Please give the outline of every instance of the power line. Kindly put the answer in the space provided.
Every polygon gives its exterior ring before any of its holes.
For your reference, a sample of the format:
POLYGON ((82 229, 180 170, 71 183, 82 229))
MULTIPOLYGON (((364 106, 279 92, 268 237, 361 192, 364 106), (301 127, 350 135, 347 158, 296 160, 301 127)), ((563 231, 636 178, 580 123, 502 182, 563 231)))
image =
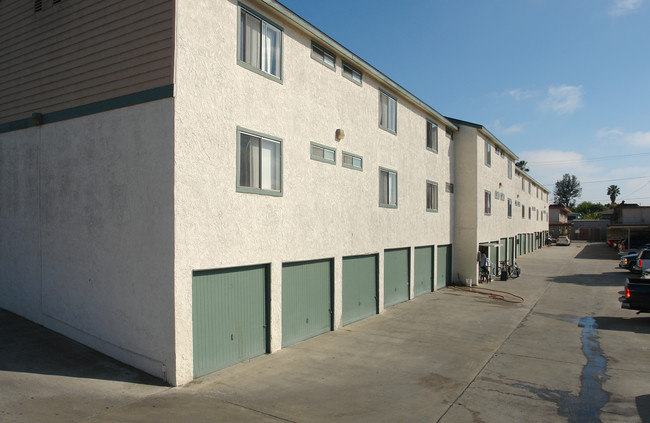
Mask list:
MULTIPOLYGON (((650 178, 650 175, 646 176, 636 177, 626 178, 622 178, 605 180, 589 181, 579 181, 581 185, 584 184, 597 183, 610 182, 617 181, 630 180, 639 179, 650 178)), ((543 186, 547 187, 556 185, 553 183, 551 184, 543 184, 543 186)))
POLYGON ((587 158, 571 160, 551 161, 540 161, 538 162, 534 161, 526 163, 529 165, 533 165, 540 166, 560 164, 573 163, 585 162, 589 161, 610 160, 616 158, 625 158, 632 157, 645 156, 650 155, 650 153, 634 153, 636 154, 618 155, 603 157, 587 158))

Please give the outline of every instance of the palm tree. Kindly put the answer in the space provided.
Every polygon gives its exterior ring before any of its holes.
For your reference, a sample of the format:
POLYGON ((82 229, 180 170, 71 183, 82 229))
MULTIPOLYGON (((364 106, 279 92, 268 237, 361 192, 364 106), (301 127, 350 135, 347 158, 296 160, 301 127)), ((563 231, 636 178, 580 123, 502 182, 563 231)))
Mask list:
POLYGON ((616 185, 610 185, 607 189, 607 194, 610 198, 611 202, 611 204, 615 204, 616 197, 620 195, 620 188, 616 185))
POLYGON ((515 163, 515 165, 516 167, 524 171, 525 172, 529 172, 527 161, 523 160, 520 160, 515 163))

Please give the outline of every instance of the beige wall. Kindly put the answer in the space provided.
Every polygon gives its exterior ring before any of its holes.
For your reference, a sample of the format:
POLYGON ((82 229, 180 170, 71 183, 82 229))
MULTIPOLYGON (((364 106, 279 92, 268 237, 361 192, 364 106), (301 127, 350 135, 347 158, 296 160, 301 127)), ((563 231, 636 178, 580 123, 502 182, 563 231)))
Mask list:
POLYGON ((145 2, 89 0, 65 0, 53 5, 51 0, 42 0, 43 10, 35 12, 33 0, 0 1, 0 43, 2 50, 0 63, 0 123, 30 118, 32 113, 48 113, 166 85, 172 84, 173 38, 173 0, 149 0, 145 2))
POLYGON ((449 183, 453 144, 445 135, 444 125, 439 130, 439 154, 426 151, 425 114, 399 97, 397 136, 378 128, 378 83, 365 74, 362 88, 341 76, 340 59, 335 72, 311 58, 311 38, 285 19, 269 10, 260 2, 251 3, 256 11, 284 27, 283 42, 283 80, 282 85, 236 64, 238 8, 236 2, 224 2, 220 8, 187 0, 177 3, 176 126, 176 182, 175 187, 176 221, 176 341, 180 384, 192 379, 192 319, 191 288, 192 270, 238 266, 259 263, 271 263, 271 346, 274 351, 281 346, 281 265, 285 262, 323 258, 335 258, 335 324, 340 327, 341 303, 341 258, 348 255, 380 253, 380 281, 384 248, 447 244, 452 242, 451 222, 453 195, 445 192, 445 181, 449 183), (238 126, 281 138, 283 142, 283 197, 236 193, 236 130, 238 126), (379 166, 398 171, 398 209, 378 207, 379 166), (310 141, 337 149, 337 162, 335 166, 310 159, 310 141), (426 180, 438 181, 439 187, 439 213, 426 212, 426 180), (363 173, 340 166, 342 150, 363 156, 363 173), (337 143, 334 138, 336 128, 345 130, 345 139, 337 143), (219 37, 204 36, 218 30, 219 37))
POLYGON ((504 152, 503 157, 496 152, 495 142, 474 127, 467 125, 459 125, 459 132, 455 140, 457 152, 455 160, 457 187, 454 260, 456 272, 462 280, 469 278, 476 280, 478 276, 477 257, 478 245, 482 243, 497 242, 502 238, 516 237, 518 234, 542 232, 548 230, 547 218, 542 219, 542 211, 548 212, 546 192, 537 191, 538 186, 531 182, 531 193, 528 192, 528 181, 524 192, 521 188, 521 177, 514 164, 515 158, 504 152), (484 214, 485 190, 490 191, 491 203, 491 214, 484 214), (485 142, 491 144, 491 163, 488 167, 485 163, 485 142), (508 199, 512 199, 512 217, 507 217, 508 199), (508 177, 508 159, 513 160, 512 169, 512 178, 508 177), (526 207, 526 217, 522 219, 521 206, 516 207, 518 201, 526 207), (494 197, 497 191, 503 194, 503 200, 494 197), (528 207, 531 207, 531 219, 528 218, 528 207))
POLYGON ((123 361, 164 379, 174 364, 173 337, 173 158, 173 100, 169 99, 19 131, 0 134, 0 252, 0 307, 24 316, 123 361))

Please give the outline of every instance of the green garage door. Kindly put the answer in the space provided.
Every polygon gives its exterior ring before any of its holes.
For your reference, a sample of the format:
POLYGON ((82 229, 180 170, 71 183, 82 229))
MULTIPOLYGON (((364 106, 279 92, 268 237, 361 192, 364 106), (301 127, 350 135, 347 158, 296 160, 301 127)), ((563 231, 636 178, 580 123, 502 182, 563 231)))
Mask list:
POLYGON ((500 267, 501 261, 507 261, 509 252, 507 238, 501 238, 500 240, 499 253, 499 262, 497 263, 500 267))
POLYGON ((452 245, 442 245, 438 247, 437 274, 437 290, 451 284, 452 278, 452 245))
POLYGON ((414 287, 414 295, 418 296, 425 293, 431 292, 433 289, 434 255, 433 247, 430 246, 426 247, 421 247, 415 248, 415 265, 414 273, 415 278, 414 287))
POLYGON ((508 259, 511 265, 515 262, 515 254, 514 241, 514 237, 510 237, 509 239, 508 237, 508 254, 509 252, 508 259))
POLYGON ((368 255, 366 256, 360 256, 344 257, 342 265, 342 323, 345 325, 362 319, 368 317, 377 313, 377 255, 368 255))
POLYGON ((326 332, 332 329, 332 260, 323 260, 284 264, 282 272, 282 346, 285 347, 326 332))
POLYGON ((267 334, 268 310, 267 306, 268 268, 264 266, 225 269, 194 272, 192 284, 193 342, 194 377, 196 378, 267 352, 267 334))
POLYGON ((410 262, 409 247, 403 249, 385 250, 384 257, 384 308, 402 302, 407 301, 409 297, 410 262))

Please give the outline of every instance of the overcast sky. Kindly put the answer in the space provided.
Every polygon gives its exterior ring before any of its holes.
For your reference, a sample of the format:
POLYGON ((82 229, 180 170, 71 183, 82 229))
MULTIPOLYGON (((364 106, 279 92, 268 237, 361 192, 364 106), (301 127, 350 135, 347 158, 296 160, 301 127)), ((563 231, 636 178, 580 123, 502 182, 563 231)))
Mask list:
POLYGON ((583 194, 579 201, 610 203, 605 189, 614 183, 621 188, 621 199, 629 203, 650 204, 650 0, 329 0, 325 1, 281 0, 283 4, 444 115, 482 124, 522 159, 528 160, 531 176, 552 192, 556 181, 565 173, 575 174, 582 184, 583 194))

